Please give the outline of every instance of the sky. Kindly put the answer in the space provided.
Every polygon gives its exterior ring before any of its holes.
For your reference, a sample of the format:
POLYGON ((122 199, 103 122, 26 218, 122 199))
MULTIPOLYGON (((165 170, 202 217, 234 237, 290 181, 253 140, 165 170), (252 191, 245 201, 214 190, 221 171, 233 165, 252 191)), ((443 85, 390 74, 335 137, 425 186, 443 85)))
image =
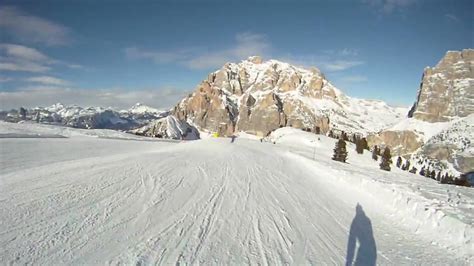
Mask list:
POLYGON ((283 0, 237 1, 142 1, 95 1, 89 0, 65 1, 3 0, 0 7, 0 109, 41 106, 46 106, 56 103, 125 108, 139 102, 158 108, 170 108, 191 91, 211 72, 220 68, 227 62, 238 62, 252 55, 259 55, 266 59, 275 59, 306 67, 317 66, 334 85, 350 96, 359 98, 380 99, 397 106, 409 106, 414 102, 424 68, 436 65, 448 50, 474 49, 474 0, 344 0, 298 1, 283 0))

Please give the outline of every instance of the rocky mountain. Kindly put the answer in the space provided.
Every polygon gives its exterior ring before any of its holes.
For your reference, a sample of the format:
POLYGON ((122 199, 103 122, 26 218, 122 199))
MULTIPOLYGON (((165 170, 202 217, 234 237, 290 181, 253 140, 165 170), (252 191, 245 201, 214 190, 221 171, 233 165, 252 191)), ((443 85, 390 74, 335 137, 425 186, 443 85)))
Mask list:
POLYGON ((474 112, 474 49, 467 49, 460 51, 448 51, 438 64, 434 68, 426 67, 423 74, 422 80, 416 101, 409 113, 407 117, 412 117, 419 120, 431 122, 441 122, 450 121, 458 117, 465 117, 474 112))
POLYGON ((216 132, 223 136, 242 131, 260 136, 268 135, 272 131, 280 127, 288 126, 326 133, 330 128, 364 134, 371 132, 375 132, 393 125, 405 116, 407 109, 403 108, 394 108, 381 101, 356 99, 345 95, 328 81, 318 68, 305 69, 275 60, 264 61, 259 57, 255 56, 238 63, 227 63, 219 70, 212 73, 198 85, 197 89, 173 108, 172 114, 181 120, 187 120, 202 130, 216 132))
POLYGON ((78 128, 82 128, 91 129, 95 128, 100 129, 112 129, 127 130, 136 128, 147 124, 152 121, 166 116, 168 112, 161 111, 144 105, 138 104, 127 110, 118 111, 111 108, 93 107, 84 108, 76 105, 66 106, 60 103, 47 107, 38 107, 31 109, 20 108, 19 110, 4 111, 0 116, 2 120, 10 122, 18 122, 24 120, 29 120, 41 123, 56 124, 78 128))
POLYGON ((465 172, 474 169, 474 114, 474 49, 466 49, 461 51, 449 51, 434 68, 425 68, 416 102, 408 113, 408 117, 400 121, 396 124, 376 134, 372 134, 368 138, 369 144, 387 145, 391 146, 396 154, 407 157, 414 156, 437 160, 445 164, 449 164, 458 171, 465 172))

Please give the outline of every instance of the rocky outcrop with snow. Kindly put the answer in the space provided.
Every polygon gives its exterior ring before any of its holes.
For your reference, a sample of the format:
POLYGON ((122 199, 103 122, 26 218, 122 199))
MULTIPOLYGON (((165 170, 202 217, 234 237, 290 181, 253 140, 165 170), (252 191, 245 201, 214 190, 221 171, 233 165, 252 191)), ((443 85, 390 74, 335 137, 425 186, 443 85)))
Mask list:
POLYGON ((132 133, 145 136, 162 138, 184 140, 195 140, 200 138, 199 131, 195 127, 184 121, 178 119, 172 115, 154 121, 140 128, 130 131, 132 133))
POLYGON ((413 155, 436 160, 450 164, 458 171, 463 172, 474 170, 474 129, 472 125, 474 121, 474 71, 472 67, 474 62, 474 49, 466 49, 461 51, 449 51, 441 61, 434 67, 425 69, 420 89, 418 93, 417 100, 405 119, 381 132, 368 137, 369 144, 374 145, 386 144, 392 147, 396 154, 408 156, 413 155))
POLYGON ((434 68, 427 67, 424 71, 422 80, 416 101, 409 113, 409 116, 420 120, 431 122, 443 122, 452 120, 458 117, 465 117, 474 112, 474 49, 465 49, 461 51, 448 51, 438 64, 434 68))
POLYGON ((355 99, 347 96, 331 84, 317 68, 305 69, 275 60, 264 61, 259 57, 253 56, 239 63, 227 63, 221 69, 210 74, 207 79, 201 82, 193 93, 176 105, 172 112, 178 119, 190 121, 201 129, 220 133, 220 135, 227 135, 242 131, 256 135, 263 136, 280 127, 289 126, 325 132, 332 128, 353 132, 366 133, 380 130, 393 124, 402 118, 407 109, 390 107, 386 103, 378 101, 355 99))

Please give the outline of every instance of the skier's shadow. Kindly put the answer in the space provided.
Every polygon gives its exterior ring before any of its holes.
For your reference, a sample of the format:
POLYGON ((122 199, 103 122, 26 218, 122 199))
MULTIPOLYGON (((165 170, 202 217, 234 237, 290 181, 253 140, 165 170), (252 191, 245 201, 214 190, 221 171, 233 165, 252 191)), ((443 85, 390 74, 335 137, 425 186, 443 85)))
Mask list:
POLYGON ((347 247, 346 266, 351 265, 376 265, 376 258, 377 256, 375 239, 374 239, 372 227, 370 219, 366 216, 359 202, 356 206, 356 214, 352 222, 347 247), (356 246, 356 242, 358 242, 359 246, 354 260, 355 250, 356 246))

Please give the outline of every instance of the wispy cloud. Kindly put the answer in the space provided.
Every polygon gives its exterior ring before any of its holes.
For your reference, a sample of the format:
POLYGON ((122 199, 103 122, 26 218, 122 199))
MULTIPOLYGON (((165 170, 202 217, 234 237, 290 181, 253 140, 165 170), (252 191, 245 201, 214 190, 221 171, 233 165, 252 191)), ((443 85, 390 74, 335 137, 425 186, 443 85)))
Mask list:
POLYGON ((295 65, 306 67, 317 67, 326 72, 337 72, 347 70, 359 66, 366 64, 366 62, 360 58, 358 50, 353 48, 345 48, 338 50, 324 50, 318 53, 307 55, 288 55, 277 58, 283 61, 288 62, 295 65))
POLYGON ((51 68, 47 66, 32 62, 21 61, 18 61, 14 62, 0 62, 0 70, 5 71, 15 71, 34 72, 38 73, 42 72, 46 72, 50 70, 51 68))
POLYGON ((14 80, 12 78, 6 77, 0 77, 0 83, 8 82, 14 80))
POLYGON ((70 40, 70 30, 66 27, 56 23, 24 12, 19 8, 11 6, 0 7, 0 28, 22 41, 37 43, 40 43, 53 46, 56 45, 66 45, 70 40))
POLYGON ((0 70, 5 71, 18 71, 40 73, 47 72, 51 69, 52 65, 58 65, 65 66, 71 68, 82 68, 82 66, 76 64, 72 64, 59 60, 54 59, 46 55, 38 50, 34 48, 28 47, 22 45, 12 44, 8 44, 2 43, 0 46, 0 70))
POLYGON ((234 46, 230 48, 216 51, 208 53, 189 59, 186 63, 190 68, 195 69, 204 69, 221 66, 225 63, 231 61, 238 61, 246 58, 253 55, 259 55, 263 56, 267 53, 271 46, 266 40, 264 35, 259 34, 247 33, 236 34, 236 41, 234 46))
POLYGON ((346 76, 341 78, 342 81, 350 83, 356 83, 367 82, 368 80, 369 79, 365 76, 359 75, 353 75, 351 76, 346 76))
POLYGON ((129 47, 124 50, 126 57, 130 59, 142 59, 151 60, 157 64, 174 63, 182 65, 192 69, 208 69, 220 67, 227 62, 233 62, 241 60, 253 55, 266 55, 272 47, 266 39, 264 35, 246 32, 248 33, 240 33, 235 36, 235 41, 230 47, 209 52, 200 52, 199 48, 190 47, 172 51, 154 51, 146 50, 135 47, 129 47))
POLYGON ((25 81, 32 83, 37 83, 45 85, 65 86, 71 85, 69 84, 71 83, 65 80, 50 76, 36 76, 34 77, 26 78, 25 81))
POLYGON ((354 60, 336 60, 332 62, 323 62, 321 66, 329 71, 340 71, 355 67, 356 66, 362 65, 366 63, 364 61, 354 60))
POLYGON ((443 16, 449 20, 456 22, 459 22, 460 20, 458 17, 452 14, 446 14, 443 16))
POLYGON ((174 105, 188 93, 183 90, 172 88, 164 88, 137 90, 133 91, 122 89, 84 89, 49 85, 47 86, 29 86, 13 91, 0 91, 0 102, 2 102, 2 109, 6 109, 19 108, 20 106, 27 107, 46 106, 54 104, 58 102, 69 105, 76 104, 82 106, 94 106, 111 107, 123 109, 128 108, 138 102, 154 107, 162 109, 166 109, 170 108, 174 105))
POLYGON ((362 0, 362 3, 366 4, 378 11, 385 13, 391 13, 397 10, 400 10, 406 8, 415 4, 421 1, 422 0, 362 0))

